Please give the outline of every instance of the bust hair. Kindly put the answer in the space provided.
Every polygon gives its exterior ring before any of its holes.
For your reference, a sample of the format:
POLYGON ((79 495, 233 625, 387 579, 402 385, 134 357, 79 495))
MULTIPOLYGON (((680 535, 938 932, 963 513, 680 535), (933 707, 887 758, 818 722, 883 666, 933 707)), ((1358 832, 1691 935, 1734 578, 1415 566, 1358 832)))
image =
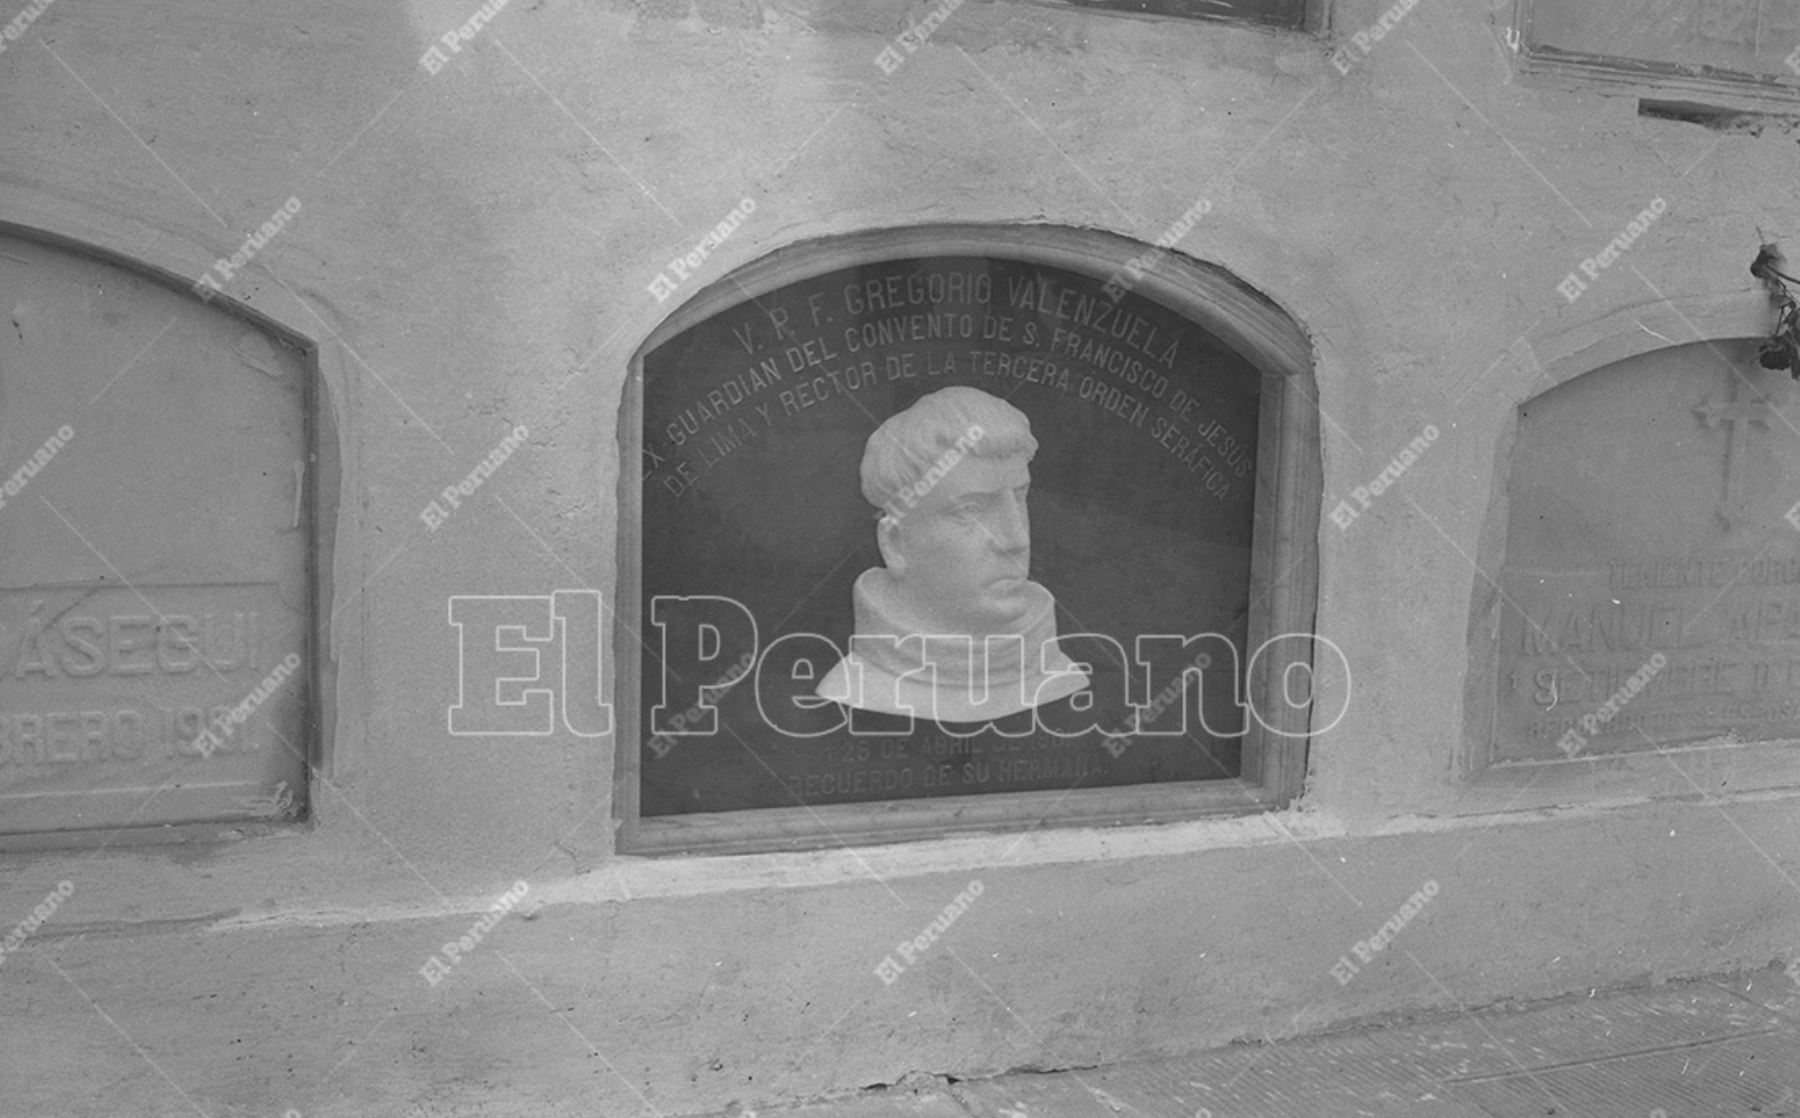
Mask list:
POLYGON ((954 450, 986 460, 1024 457, 1028 462, 1038 449, 1027 415, 1009 403, 980 389, 955 385, 928 394, 889 418, 868 439, 860 470, 862 494, 871 505, 890 510, 903 491, 909 491, 936 466, 941 472, 946 455, 954 450))

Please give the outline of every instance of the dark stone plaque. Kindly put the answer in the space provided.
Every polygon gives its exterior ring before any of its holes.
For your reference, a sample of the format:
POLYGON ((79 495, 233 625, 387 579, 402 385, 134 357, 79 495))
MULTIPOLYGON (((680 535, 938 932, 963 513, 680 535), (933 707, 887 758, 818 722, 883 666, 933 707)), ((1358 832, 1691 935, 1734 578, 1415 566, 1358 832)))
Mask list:
MULTIPOLYGON (((643 384, 641 810, 648 815, 1220 778, 1235 774, 1246 715, 1240 704, 1249 591, 1260 378, 1251 365, 1182 315, 1133 293, 1114 304, 1098 279, 1046 266, 999 259, 939 257, 854 266, 757 296, 688 329, 645 356, 643 384), (935 717, 820 697, 873 608, 859 589, 923 554, 905 536, 958 486, 988 493, 992 514, 944 506, 944 532, 988 532, 956 537, 975 550, 938 572, 948 579, 1003 552, 1019 565, 1003 594, 1025 595, 1025 576, 1043 591, 1037 622, 1088 675, 1078 691, 1069 674, 1009 707, 934 707, 935 717), (887 444, 886 427, 948 405, 976 407, 985 435, 918 460, 920 486, 882 504, 896 517, 891 537, 861 478, 866 449, 887 444), (1037 445, 1032 455, 982 455, 1022 419, 1037 445), (974 483, 984 470, 1013 472, 1003 486, 974 483), (1156 711, 1132 733, 1134 707, 1156 711)), ((948 590, 919 597, 926 614, 945 606, 948 590)))
POLYGON ((11 313, 0 332, 0 833, 290 816, 304 797, 309 522, 302 499, 308 468, 304 373, 296 356, 227 314, 117 268, 27 241, 0 238, 0 307, 11 313))
POLYGON ((1664 349, 1597 370, 1543 394, 1523 407, 1511 466, 1506 554, 1501 576, 1496 733, 1490 757, 1497 762, 1555 759, 1717 739, 1744 742, 1800 738, 1800 530, 1789 514, 1800 494, 1800 438, 1792 382, 1782 373, 1758 368, 1753 341, 1664 349))

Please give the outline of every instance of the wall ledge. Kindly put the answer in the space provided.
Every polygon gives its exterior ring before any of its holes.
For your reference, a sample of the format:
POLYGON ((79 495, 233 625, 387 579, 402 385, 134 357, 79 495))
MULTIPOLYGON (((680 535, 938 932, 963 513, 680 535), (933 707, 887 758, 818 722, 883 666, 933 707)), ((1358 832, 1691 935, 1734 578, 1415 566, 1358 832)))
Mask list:
MULTIPOLYGON (((516 911, 527 920, 550 906, 585 906, 760 891, 778 891, 1082 863, 1116 863, 1328 840, 1364 841, 1551 824, 1605 823, 1620 815, 1658 808, 1711 808, 1800 801, 1800 788, 1672 798, 1626 797, 1584 804, 1457 816, 1399 815, 1365 830, 1318 811, 1287 811, 1228 819, 1130 827, 973 836, 887 846, 814 851, 677 858, 615 857, 599 868, 570 877, 533 883, 516 911)), ((205 929, 212 934, 432 920, 483 913, 499 894, 456 896, 438 904, 295 908, 224 917, 205 929)))

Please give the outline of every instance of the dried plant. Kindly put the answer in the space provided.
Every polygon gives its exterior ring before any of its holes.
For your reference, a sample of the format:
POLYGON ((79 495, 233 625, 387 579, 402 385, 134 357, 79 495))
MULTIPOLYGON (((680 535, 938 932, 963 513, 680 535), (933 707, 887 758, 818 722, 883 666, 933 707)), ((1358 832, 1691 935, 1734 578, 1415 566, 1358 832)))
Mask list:
POLYGON ((1794 379, 1800 380, 1800 308, 1787 284, 1800 282, 1780 270, 1785 261, 1778 247, 1772 243, 1764 243, 1749 270, 1767 286, 1778 308, 1778 321, 1774 332, 1762 341, 1759 351, 1759 364, 1769 369, 1786 369, 1794 379))

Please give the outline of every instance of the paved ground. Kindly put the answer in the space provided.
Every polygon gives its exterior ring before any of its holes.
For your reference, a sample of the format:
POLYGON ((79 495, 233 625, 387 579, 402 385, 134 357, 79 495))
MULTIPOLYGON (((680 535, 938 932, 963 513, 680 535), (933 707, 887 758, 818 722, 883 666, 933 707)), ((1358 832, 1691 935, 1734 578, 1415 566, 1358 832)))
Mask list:
POLYGON ((1489 1009, 1267 1045, 1236 1046, 1177 1060, 1074 1072, 1016 1074, 983 1081, 932 1084, 754 1112, 756 1118, 1308 1118, 1545 1118, 1800 1118, 1800 990, 1787 975, 1774 970, 1489 1009))

